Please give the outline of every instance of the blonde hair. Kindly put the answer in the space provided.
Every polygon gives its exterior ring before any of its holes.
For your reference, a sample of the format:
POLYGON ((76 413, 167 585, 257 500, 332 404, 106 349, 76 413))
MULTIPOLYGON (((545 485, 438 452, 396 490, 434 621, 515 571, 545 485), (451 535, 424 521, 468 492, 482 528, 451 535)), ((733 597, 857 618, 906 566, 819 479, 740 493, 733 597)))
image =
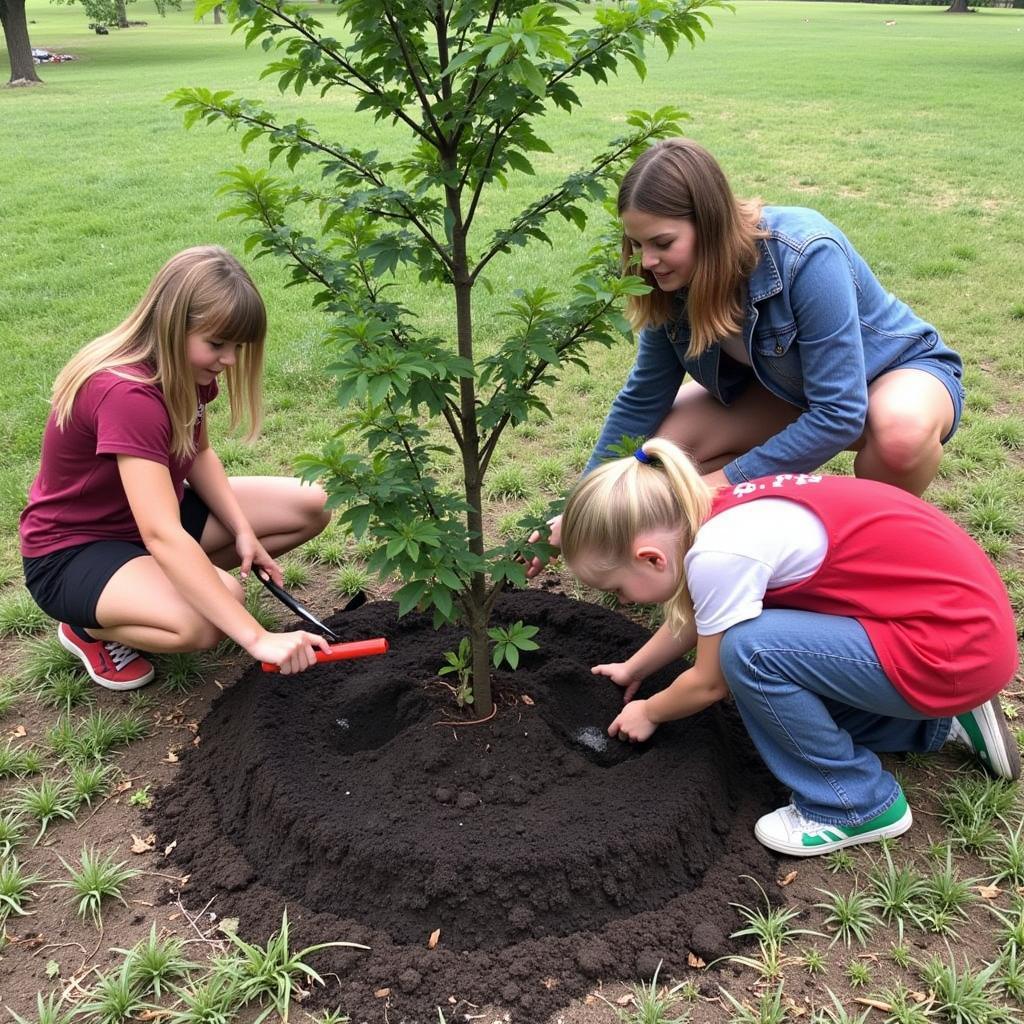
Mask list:
POLYGON ((561 524, 561 548, 568 564, 580 559, 598 560, 609 570, 629 563, 636 538, 646 532, 661 529, 681 530, 679 550, 680 579, 676 591, 664 606, 666 620, 673 633, 679 634, 692 617, 693 609, 682 566, 682 557, 691 545, 698 529, 710 512, 712 493, 687 455, 669 440, 653 438, 644 443, 641 451, 657 460, 657 464, 645 464, 633 456, 603 464, 577 483, 567 501, 561 524))
POLYGON ((187 335, 198 331, 227 344, 244 343, 235 364, 225 369, 233 429, 244 419, 248 421, 247 441, 257 435, 262 417, 260 389, 267 314, 261 297, 244 267, 225 249, 212 245, 189 248, 172 257, 156 275, 136 308, 119 326, 84 346, 61 370, 55 382, 52 400, 57 426, 63 428, 69 420, 75 398, 86 381, 96 373, 109 370, 126 379, 136 379, 161 386, 171 425, 171 454, 182 459, 196 452, 193 438, 197 408, 195 383, 187 356, 187 335))
MULTIPOLYGON (((630 209, 658 216, 692 221, 696 237, 695 269, 685 297, 691 333, 688 355, 695 358, 720 339, 735 335, 745 323, 743 286, 760 259, 758 240, 768 235, 759 225, 763 207, 760 199, 739 200, 734 197, 728 181, 714 157, 697 143, 683 137, 662 140, 645 151, 629 168, 619 187, 617 206, 619 215, 630 209)), ((665 324, 672 316, 673 294, 660 290, 652 273, 636 265, 632 243, 624 234, 622 242, 622 274, 640 276, 653 290, 643 295, 628 297, 626 314, 634 329, 665 324)))

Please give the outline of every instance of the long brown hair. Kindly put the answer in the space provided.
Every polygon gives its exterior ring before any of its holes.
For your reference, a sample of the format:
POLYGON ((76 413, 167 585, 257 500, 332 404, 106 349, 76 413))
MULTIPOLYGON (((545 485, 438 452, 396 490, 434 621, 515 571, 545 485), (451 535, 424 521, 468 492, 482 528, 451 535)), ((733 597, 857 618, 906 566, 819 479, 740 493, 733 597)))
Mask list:
POLYGON ((57 424, 62 429, 70 418, 75 397, 84 383, 96 373, 109 369, 122 376, 161 386, 171 425, 171 453, 180 458, 194 454, 193 434, 197 408, 195 384, 187 355, 187 334, 200 330, 229 345, 244 343, 234 365, 225 368, 233 429, 245 418, 249 425, 247 440, 257 435, 262 415, 260 388, 267 314, 261 297, 245 269, 227 250, 213 245, 189 248, 175 255, 160 269, 134 311, 117 327, 86 345, 62 368, 55 382, 52 402, 57 424))
MULTIPOLYGON (((696 237, 695 269, 687 291, 687 313, 692 334, 688 355, 696 357, 716 341, 739 332, 744 322, 743 285, 759 260, 758 240, 767 234, 759 226, 762 208, 760 200, 736 200, 728 181, 713 155, 696 143, 686 138, 672 138, 655 143, 634 162, 621 182, 618 194, 618 214, 630 209, 658 216, 690 220, 694 225, 696 237)), ((673 294, 660 290, 652 273, 637 266, 631 241, 624 234, 622 244, 622 274, 641 276, 652 288, 650 293, 628 298, 627 315, 634 329, 664 324, 672 316, 673 294)))
POLYGON ((569 569, 584 559, 606 570, 628 564, 636 537, 657 529, 679 530, 678 566, 680 575, 675 592, 664 606, 666 621, 677 636, 694 616, 682 559, 711 509, 712 493, 685 452, 664 438, 651 438, 642 445, 643 452, 657 460, 657 464, 646 464, 631 456, 600 465, 576 484, 567 501, 561 523, 561 549, 569 569))

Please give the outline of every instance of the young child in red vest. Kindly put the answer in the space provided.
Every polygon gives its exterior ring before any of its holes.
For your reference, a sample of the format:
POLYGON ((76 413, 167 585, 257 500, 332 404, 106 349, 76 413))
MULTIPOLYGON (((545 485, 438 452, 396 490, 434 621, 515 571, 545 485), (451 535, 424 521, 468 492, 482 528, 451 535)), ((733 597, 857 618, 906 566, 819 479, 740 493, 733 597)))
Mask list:
POLYGON ((263 301, 245 269, 223 248, 202 245, 176 254, 158 273, 135 309, 122 324, 83 347, 59 373, 43 438, 41 465, 19 527, 27 588, 39 606, 58 622, 59 642, 82 661, 93 681, 115 691, 145 686, 154 676, 153 666, 139 651, 174 652, 211 648, 227 635, 257 659, 279 665, 282 672, 300 671, 315 663, 314 648, 327 646, 324 638, 305 632, 269 633, 245 610, 241 584, 225 570, 240 567, 243 579, 257 565, 280 584, 282 572, 273 558, 321 532, 328 522, 325 491, 285 477, 228 477, 208 438, 205 410, 226 380, 233 425, 247 417, 252 437, 259 427, 261 378, 266 317, 263 301))
POLYGON ((731 693, 751 737, 769 770, 793 793, 791 803, 759 818, 754 831, 760 843, 779 852, 803 857, 900 834, 912 825, 912 814, 899 785, 876 756, 881 752, 933 751, 950 741, 967 747, 996 778, 1018 779, 1021 758, 996 696, 1015 674, 1018 658, 1014 618, 1003 582, 981 549, 955 523, 929 504, 890 485, 852 478, 787 474, 757 479, 712 493, 685 454, 670 442, 652 438, 633 456, 603 465, 579 482, 567 502, 562 523, 562 550, 568 566, 584 583, 630 602, 664 604, 666 623, 630 659, 593 668, 625 689, 625 707, 609 727, 610 735, 634 742, 647 741, 660 723, 694 714, 731 693), (695 665, 648 699, 631 699, 645 678, 697 646, 695 665))

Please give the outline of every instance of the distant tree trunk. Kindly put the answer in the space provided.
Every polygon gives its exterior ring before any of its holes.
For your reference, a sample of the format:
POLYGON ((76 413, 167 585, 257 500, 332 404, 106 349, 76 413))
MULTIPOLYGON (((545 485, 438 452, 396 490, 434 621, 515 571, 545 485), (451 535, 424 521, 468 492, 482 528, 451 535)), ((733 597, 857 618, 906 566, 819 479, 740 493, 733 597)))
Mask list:
POLYGON ((946 13, 972 13, 968 6, 968 0, 953 0, 949 8, 947 8, 946 13))
POLYGON ((24 85, 41 83, 32 58, 25 8, 25 0, 0 0, 0 22, 3 28, 11 71, 9 85, 24 85))
POLYGON ((119 28, 125 28, 129 27, 126 10, 125 0, 116 0, 115 4, 117 19, 117 24, 119 28))
POLYGON ((213 8, 213 16, 214 24, 221 24, 223 21, 223 6, 219 4, 213 8))

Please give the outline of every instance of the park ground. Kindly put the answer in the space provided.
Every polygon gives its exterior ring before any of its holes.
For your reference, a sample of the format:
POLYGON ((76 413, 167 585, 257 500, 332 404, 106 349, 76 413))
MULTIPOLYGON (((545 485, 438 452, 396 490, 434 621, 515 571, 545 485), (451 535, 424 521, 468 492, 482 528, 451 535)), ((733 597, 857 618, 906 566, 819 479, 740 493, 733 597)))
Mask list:
MULTIPOLYGON (((185 131, 165 95, 186 84, 229 89, 260 98, 284 115, 306 112, 326 134, 393 144, 389 129, 367 125, 340 94, 322 102, 283 95, 257 78, 264 55, 245 50, 227 26, 194 23, 188 10, 161 19, 147 1, 128 8, 145 25, 96 37, 80 8, 29 0, 32 45, 75 55, 75 62, 41 68, 44 87, 0 91, 0 572, 0 832, 21 803, 23 836, 0 869, 0 919, 19 875, 39 878, 16 903, 34 916, 8 912, 0 952, 0 1004, 33 1019, 36 992, 62 992, 96 1021, 107 1019, 96 989, 119 972, 124 949, 157 929, 188 941, 188 958, 202 962, 225 938, 203 907, 163 902, 171 883, 161 848, 133 854, 133 832, 145 847, 144 803, 174 776, 177 752, 191 742, 210 701, 239 671, 239 657, 168 659, 157 682, 139 703, 89 689, 69 668, 21 587, 16 522, 34 472, 52 377, 76 347, 120 321, 168 255, 199 242, 219 242, 241 254, 245 228, 219 217, 218 173, 240 161, 259 165, 262 153, 239 154, 236 137, 216 129, 185 131), (67 887, 84 844, 144 872, 122 883, 127 904, 103 902, 103 931, 77 916, 67 887), (53 819, 36 845, 38 792, 50 784, 90 794, 91 802, 67 804, 74 820, 53 819), (92 781, 74 750, 100 755, 106 771, 92 781)), ((1019 267, 1024 228, 1018 171, 1024 164, 1024 12, 985 9, 966 17, 945 16, 939 7, 739 1, 734 13, 720 13, 706 43, 669 61, 657 54, 644 84, 628 73, 607 89, 586 88, 586 106, 570 119, 553 115, 541 129, 554 151, 537 159, 537 179, 515 182, 483 215, 497 224, 623 129, 625 110, 674 104, 689 111, 688 132, 716 154, 739 192, 774 203, 814 206, 841 226, 887 286, 933 323, 964 356, 968 408, 928 497, 964 525, 998 564, 1020 620, 1024 615, 1024 298, 1019 267)), ((873 1019, 995 1021, 1024 1007, 1024 846, 1020 798, 945 755, 898 764, 919 823, 884 859, 877 850, 784 868, 779 891, 801 915, 788 923, 751 911, 756 937, 747 963, 682 979, 671 1014, 706 1020, 808 1019, 814 1006, 840 1017, 830 991, 853 1013, 870 1012, 873 1019), (834 933, 838 916, 866 920, 847 898, 865 891, 882 919, 864 943, 783 933, 799 927, 834 933), (897 899, 917 872, 927 889, 897 899)), ((224 409, 214 411, 210 433, 230 473, 287 473, 297 453, 315 450, 331 432, 334 415, 321 322, 302 289, 286 289, 284 269, 264 261, 252 268, 270 312, 265 430, 256 445, 226 436, 224 409)), ((629 344, 595 355, 590 376, 571 370, 549 398, 554 421, 521 427, 498 455, 490 479, 488 519, 497 533, 565 490, 587 458, 605 411, 631 362, 629 344)), ((368 549, 333 527, 287 562, 288 581, 311 606, 327 612, 352 591, 389 592, 362 567, 368 549)), ((565 231, 552 249, 533 247, 492 265, 493 298, 480 294, 483 337, 498 337, 502 296, 519 284, 558 281, 567 262, 583 255, 588 241, 565 231)), ((565 1020, 596 1023, 639 1012, 626 975, 565 1012, 565 1020)), ((452 313, 423 286, 403 281, 409 306, 423 308, 426 326, 443 330, 452 313)), ((1020 678, 1004 696, 1008 716, 1023 723, 1020 678)))

